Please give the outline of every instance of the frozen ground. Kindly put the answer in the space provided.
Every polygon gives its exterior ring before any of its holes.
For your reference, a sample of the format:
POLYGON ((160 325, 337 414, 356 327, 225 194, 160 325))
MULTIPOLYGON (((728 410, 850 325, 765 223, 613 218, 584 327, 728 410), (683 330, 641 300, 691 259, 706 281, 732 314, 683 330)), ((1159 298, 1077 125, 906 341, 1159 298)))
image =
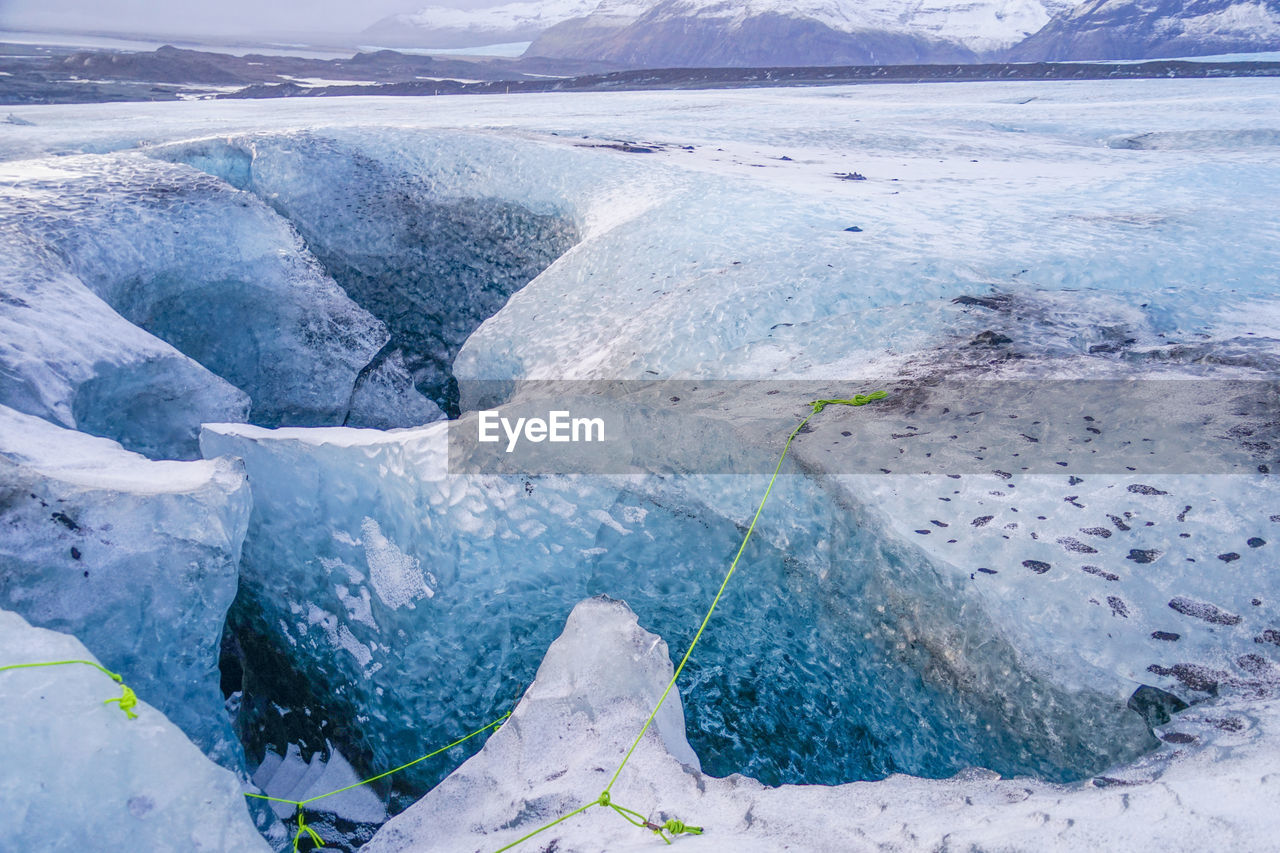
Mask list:
MULTIPOLYGON (((827 409, 802 436, 722 611, 681 684, 685 727, 669 720, 664 742, 697 776, 655 747, 627 802, 733 828, 736 849, 772 849, 801 821, 913 850, 947 844, 934 812, 970 811, 955 831, 975 846, 1141 846, 1148 819, 1165 848, 1264 849, 1267 762, 1280 627, 1273 386, 1188 397, 1178 378, 1272 380, 1280 351, 1280 227, 1272 211, 1280 179, 1280 89, 1270 80, 952 85, 432 99, 364 99, 21 108, 0 130, 0 242, 8 260, 0 287, 0 402, 58 434, 76 428, 164 459, 240 457, 252 495, 222 664, 246 757, 320 775, 331 749, 360 776, 411 759, 504 712, 537 674, 524 706, 480 758, 385 831, 379 844, 422 849, 481 849, 592 791, 592 756, 615 749, 596 729, 566 728, 574 754, 543 751, 553 726, 538 707, 553 685, 626 728, 664 662, 564 686, 574 653, 544 654, 575 604, 598 593, 625 599, 643 626, 682 650, 751 517, 764 477, 711 474, 699 462, 720 453, 761 467, 805 410, 799 390, 736 399, 716 390, 608 403, 620 417, 673 425, 663 444, 699 450, 670 465, 637 449, 625 473, 536 477, 450 473, 441 415, 524 392, 478 379, 822 379, 835 397, 885 385, 891 398, 868 409, 827 409), (1200 418, 1176 421, 1211 453, 1157 459, 1126 449, 1179 432, 1143 394, 1071 395, 1071 381, 1143 381, 1200 418), (1069 392, 1039 409, 995 391, 978 408, 951 409, 947 381, 1052 378, 1069 392), (1188 779, 1217 791, 1211 803, 1178 810, 1188 779), (1137 780, 1135 817, 1118 816, 1129 788, 1095 779, 1137 780), (464 808, 448 798, 477 785, 486 792, 464 808), (1170 725, 1165 709, 1193 705, 1170 725)), ((356 839, 448 775, 461 751, 407 774, 326 827, 356 839)), ((657 839, 594 814, 560 837, 560 850, 624 849, 657 839)), ((598 633, 636 644, 624 620, 601 618, 598 633)), ((111 471, 128 455, 104 441, 91 454, 111 471)))

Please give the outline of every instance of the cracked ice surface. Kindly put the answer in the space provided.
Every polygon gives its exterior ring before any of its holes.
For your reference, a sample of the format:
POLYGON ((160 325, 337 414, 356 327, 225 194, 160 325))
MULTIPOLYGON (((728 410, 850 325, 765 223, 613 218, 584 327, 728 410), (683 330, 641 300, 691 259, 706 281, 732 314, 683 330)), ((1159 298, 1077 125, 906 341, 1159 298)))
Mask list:
MULTIPOLYGON (((212 763, 162 714, 145 701, 145 688, 133 720, 102 700, 120 696, 120 687, 103 674, 83 664, 0 672, 0 809, 5 815, 5 845, 16 850, 176 850, 263 853, 271 849, 253 825, 236 775, 212 763)), ((72 636, 30 626, 20 615, 0 609, 0 644, 4 664, 95 658, 72 636)))
POLYGON ((141 697, 160 709, 213 759, 230 768, 243 769, 243 751, 230 726, 219 687, 218 656, 225 615, 236 593, 240 552, 248 519, 250 496, 242 465, 232 458, 185 462, 148 460, 110 441, 59 427, 0 406, 0 466, 4 483, 0 505, 0 607, 17 612, 39 627, 74 633, 109 668, 122 674, 141 697))
MULTIPOLYGON (((1084 849, 1269 849, 1274 839, 1273 817, 1258 804, 1274 800, 1280 704, 1273 685, 1262 695, 1226 697, 1184 713, 1161 731, 1167 743, 1138 762, 1074 785, 1053 785, 1030 779, 1004 779, 979 769, 935 781, 896 775, 877 783, 767 788, 744 776, 714 778, 699 772, 676 719, 646 735, 611 792, 612 800, 660 824, 671 817, 705 828, 702 836, 683 836, 675 843, 690 850, 774 851, 789 848, 818 853, 894 849, 988 848, 1074 851, 1084 849)), ((599 797, 673 669, 664 642, 638 627, 626 605, 598 597, 577 605, 510 720, 488 740, 484 748, 423 799, 384 826, 364 850, 373 853, 443 850, 487 853, 599 797)), ((539 835, 530 846, 567 852, 652 850, 656 840, 607 809, 594 808, 539 835)), ((680 712, 669 700, 663 711, 670 719, 680 712)))
MULTIPOLYGON (((386 128, 371 133, 344 131, 253 135, 176 144, 155 150, 153 154, 197 167, 261 198, 299 231, 307 246, 350 297, 387 325, 391 338, 378 358, 396 357, 417 388, 441 406, 456 408, 451 366, 460 348, 476 327, 570 247, 578 235, 557 169, 524 151, 491 140, 471 139, 462 147, 455 136, 438 138, 386 128)), ((377 422, 348 419, 347 426, 379 426, 377 422)), ((434 419, 421 417, 392 425, 406 426, 434 419)))

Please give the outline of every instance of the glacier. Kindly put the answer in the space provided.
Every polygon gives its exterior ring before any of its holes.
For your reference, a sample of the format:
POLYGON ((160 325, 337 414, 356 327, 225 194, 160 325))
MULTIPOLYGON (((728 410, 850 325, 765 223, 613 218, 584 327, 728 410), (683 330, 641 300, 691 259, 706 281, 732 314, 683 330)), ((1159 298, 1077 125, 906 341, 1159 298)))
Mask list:
MULTIPOLYGON (((315 790, 315 779, 365 777, 417 757, 526 702, 475 759, 473 742, 367 788, 372 796, 317 819, 352 847, 400 810, 371 849, 479 849, 586 795, 615 734, 534 713, 557 690, 570 710, 630 726, 671 663, 655 635, 682 652, 751 519, 781 441, 808 410, 793 381, 823 382, 833 397, 885 387, 891 396, 873 408, 824 411, 799 438, 728 595, 682 680, 680 714, 669 709, 629 799, 733 834, 741 849, 771 849, 815 815, 864 814, 866 841, 927 849, 948 831, 931 813, 968 813, 955 832, 969 843, 1035 847, 1040 811, 1069 846, 1135 836, 1139 821, 1086 822, 1132 796, 1168 835, 1262 849, 1265 820, 1242 806, 1265 797, 1277 648, 1273 387, 1278 350, 1275 88, 1270 80, 1173 80, 738 91, 130 106, 130 118, 81 106, 18 110, 34 124, 0 126, 5 261, 2 363, 6 455, 30 435, 46 436, 41 465, 19 459, 8 553, 26 552, 25 530, 59 552, 29 571, 62 596, 81 549, 24 490, 28 481, 65 497, 54 461, 92 440, 99 487, 128 493, 111 525, 168 516, 167 495, 108 483, 125 470, 222 472, 229 534, 214 616, 201 626, 202 693, 150 699, 178 722, 220 705, 210 661, 215 648, 246 770, 275 790, 315 790), (449 430, 470 428, 478 406, 521 406, 530 380, 648 380, 706 384, 682 398, 600 397, 621 420, 670 425, 665 444, 694 450, 672 468, 638 445, 619 474, 469 474, 450 467, 449 430), (1206 415, 1202 436, 1221 452, 1205 467, 1091 469, 1087 453, 1153 437, 1132 397, 1068 399, 1030 416, 1011 395, 987 399, 987 421, 965 425, 943 411, 950 381, 1178 382, 1256 379, 1256 397, 1174 397, 1171 404, 1206 415), (1008 469, 945 448, 961 427, 1021 452, 1061 431, 1094 443, 1076 455, 1008 469), (203 347, 229 319, 250 330, 313 322, 256 374, 235 367, 241 346, 203 347), (1197 773, 1236 793, 1183 813, 1168 804, 1197 773), (734 398, 715 382, 773 381, 778 395, 734 398), (747 463, 749 474, 709 473, 698 466, 716 455, 747 463), (211 302, 179 299, 188 276, 211 302), (234 282, 264 282, 264 304, 234 282), (540 754, 561 733, 572 747, 540 754)), ((558 838, 562 849, 635 848, 656 840, 593 815, 558 838)), ((101 560, 123 559, 157 540, 103 536, 101 560)), ((87 627, 60 623, 99 655, 87 627)))

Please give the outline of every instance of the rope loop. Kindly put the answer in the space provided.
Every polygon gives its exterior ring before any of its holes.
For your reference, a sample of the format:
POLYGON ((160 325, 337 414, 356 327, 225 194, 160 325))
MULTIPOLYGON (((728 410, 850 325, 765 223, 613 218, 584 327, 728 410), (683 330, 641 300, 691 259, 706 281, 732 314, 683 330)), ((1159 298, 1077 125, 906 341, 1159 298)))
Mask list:
POLYGON ((810 405, 814 414, 821 413, 826 406, 831 405, 863 406, 875 400, 887 398, 887 392, 883 390, 878 390, 865 395, 859 393, 848 399, 823 399, 812 401, 810 405))
POLYGON ((109 704, 116 703, 119 707, 126 715, 129 720, 137 719, 138 715, 132 710, 137 707, 138 701, 136 694, 130 687, 121 683, 122 691, 122 697, 104 700, 102 704, 109 704))
POLYGON ((85 665, 96 669, 110 678, 122 688, 122 695, 118 698, 104 700, 103 704, 119 703, 120 708, 131 721, 139 716, 132 710, 138 706, 138 700, 134 691, 125 684, 122 676, 107 669, 97 662, 86 660, 76 659, 59 661, 37 662, 0 666, 0 671, 71 665, 85 665))
POLYGON ((702 827, 692 826, 688 825, 681 821, 674 819, 670 819, 663 825, 662 829, 674 836, 685 834, 701 835, 704 831, 702 827))
POLYGON ((298 829, 293 840, 293 851, 298 851, 298 845, 304 832, 310 837, 315 847, 322 848, 325 846, 325 842, 316 831, 306 824, 302 805, 298 803, 297 816, 298 829))

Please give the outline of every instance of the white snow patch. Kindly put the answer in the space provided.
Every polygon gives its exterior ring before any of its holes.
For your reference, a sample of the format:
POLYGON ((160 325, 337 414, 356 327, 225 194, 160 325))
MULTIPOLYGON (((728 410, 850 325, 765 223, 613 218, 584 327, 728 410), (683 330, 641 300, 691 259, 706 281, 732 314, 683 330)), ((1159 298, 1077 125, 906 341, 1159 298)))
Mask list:
POLYGON ((404 553, 393 543, 384 536, 377 521, 366 516, 361 524, 366 557, 370 571, 370 579, 375 591, 386 606, 395 609, 406 607, 412 609, 417 599, 434 597, 434 591, 428 584, 418 559, 404 553))

